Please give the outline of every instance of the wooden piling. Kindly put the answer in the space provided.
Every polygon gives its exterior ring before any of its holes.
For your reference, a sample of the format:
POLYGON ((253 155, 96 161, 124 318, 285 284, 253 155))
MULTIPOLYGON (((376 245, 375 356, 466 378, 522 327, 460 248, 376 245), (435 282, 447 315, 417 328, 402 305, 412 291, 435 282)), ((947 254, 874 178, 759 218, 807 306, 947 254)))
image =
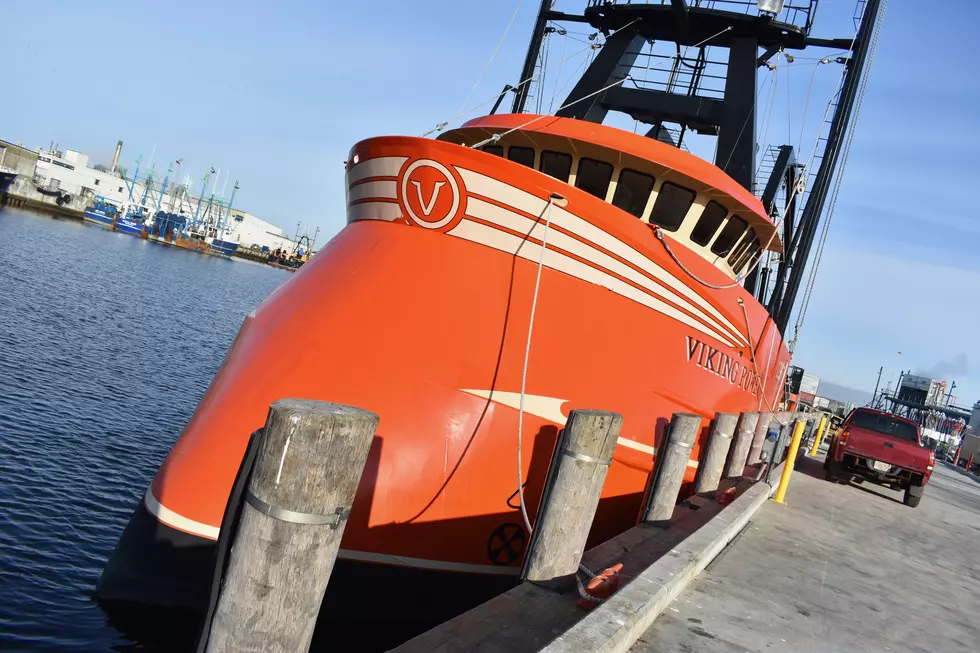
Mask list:
POLYGON ((714 492, 718 487, 732 442, 738 418, 735 414, 718 412, 714 419, 707 444, 707 450, 700 460, 695 486, 695 493, 700 494, 714 492))
POLYGON ((521 574, 522 578, 534 582, 560 586, 573 582, 580 564, 594 516, 624 418, 617 413, 595 410, 572 410, 557 443, 521 574))
POLYGON ((323 402, 285 399, 271 405, 263 439, 245 496, 245 502, 207 644, 208 653, 229 653, 235 651, 308 651, 319 609, 338 551, 349 511, 368 455, 379 418, 375 414, 356 408, 323 402))
POLYGON ((656 465, 654 476, 643 513, 642 522, 666 522, 671 518, 683 478, 690 459, 692 445, 700 429, 702 418, 698 415, 683 413, 674 413, 663 442, 656 455, 656 465))
POLYGON ((742 476, 745 468, 749 452, 753 441, 753 437, 759 418, 759 412, 742 412, 739 418, 725 471, 725 478, 737 478, 742 476))
POLYGON ((747 464, 754 464, 760 462, 760 458, 765 438, 774 415, 772 412, 760 412, 754 433, 752 443, 747 460, 747 464))

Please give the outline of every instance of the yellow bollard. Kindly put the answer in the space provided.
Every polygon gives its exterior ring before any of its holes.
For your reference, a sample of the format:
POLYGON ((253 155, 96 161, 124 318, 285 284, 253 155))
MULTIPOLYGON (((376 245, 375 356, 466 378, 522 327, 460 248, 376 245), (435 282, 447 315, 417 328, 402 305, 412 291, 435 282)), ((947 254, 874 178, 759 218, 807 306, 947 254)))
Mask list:
POLYGON ((819 447, 821 443, 827 423, 827 419, 826 416, 822 416, 819 423, 815 439, 808 455, 812 457, 817 455, 819 447))
POLYGON ((773 501, 785 505, 785 496, 794 467, 806 422, 806 420, 798 419, 795 423, 792 440, 790 444, 780 481, 773 501))

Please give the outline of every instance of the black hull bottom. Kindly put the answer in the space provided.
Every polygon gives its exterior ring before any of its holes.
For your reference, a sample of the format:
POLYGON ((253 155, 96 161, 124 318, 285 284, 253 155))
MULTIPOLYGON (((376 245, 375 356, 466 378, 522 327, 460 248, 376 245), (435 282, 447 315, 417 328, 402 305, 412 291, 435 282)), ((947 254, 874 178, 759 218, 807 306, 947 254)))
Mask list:
MULTIPOLYGON (((395 566, 339 559, 335 565, 323 603, 312 649, 336 647, 338 632, 356 633, 356 650, 384 650, 463 612, 513 587, 516 577, 452 572, 395 566), (345 628, 335 628, 332 624, 343 621, 345 628), (351 628, 352 623, 364 627, 351 628)), ((216 543, 166 526, 150 514, 141 500, 105 568, 95 592, 113 624, 135 640, 150 644, 145 638, 157 640, 158 634, 141 628, 148 621, 142 615, 153 611, 155 627, 168 620, 167 614, 191 614, 200 619, 208 608, 215 563, 216 543)))

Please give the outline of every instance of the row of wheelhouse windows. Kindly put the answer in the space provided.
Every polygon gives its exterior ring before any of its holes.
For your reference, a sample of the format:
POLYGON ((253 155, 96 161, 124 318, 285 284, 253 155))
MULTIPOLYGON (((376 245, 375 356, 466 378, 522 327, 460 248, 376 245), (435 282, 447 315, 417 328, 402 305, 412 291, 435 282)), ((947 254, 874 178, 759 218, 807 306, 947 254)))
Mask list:
MULTIPOLYGON (((618 169, 608 162, 581 156, 574 172, 574 186, 643 220, 656 182, 655 176, 625 167, 618 169), (612 198, 607 197, 617 172, 612 198)), ((755 232, 741 216, 728 213, 727 209, 712 199, 705 206, 690 233, 690 241, 705 248, 710 244, 710 251, 718 257, 725 258, 736 274, 761 253, 762 247, 755 232)), ((534 169, 567 183, 573 176, 573 157, 567 153, 542 149, 538 157, 535 148, 511 145, 506 148, 498 144, 487 144, 482 150, 534 169)), ((697 196, 696 191, 674 182, 662 181, 649 212, 648 220, 666 231, 676 232, 683 223, 697 196)))

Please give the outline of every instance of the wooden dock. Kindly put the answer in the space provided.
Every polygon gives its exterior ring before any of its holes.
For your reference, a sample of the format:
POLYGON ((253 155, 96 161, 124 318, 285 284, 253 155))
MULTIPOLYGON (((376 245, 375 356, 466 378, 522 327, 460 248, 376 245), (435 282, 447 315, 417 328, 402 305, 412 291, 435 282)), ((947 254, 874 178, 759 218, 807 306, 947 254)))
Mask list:
MULTIPOLYGON (((556 444, 533 529, 516 587, 396 647, 396 653, 416 653, 626 651, 656 618, 739 533, 775 490, 768 483, 755 481, 783 461, 788 451, 799 450, 802 433, 814 430, 815 416, 787 413, 717 414, 707 427, 710 435, 700 459, 695 495, 676 503, 692 444, 702 427, 700 415, 674 414, 659 453, 637 526, 585 552, 584 548, 622 423, 621 415, 601 410, 573 410, 556 444), (748 461, 755 454, 762 462, 748 461)), ((228 530, 229 564, 212 600, 213 609, 205 623, 197 650, 213 652, 240 650, 307 650, 370 442, 379 418, 364 410, 320 402, 284 400, 272 405, 266 429, 255 436, 240 473, 251 479, 240 505, 228 507, 241 515, 228 530), (323 474, 308 475, 311 464, 323 474)))

